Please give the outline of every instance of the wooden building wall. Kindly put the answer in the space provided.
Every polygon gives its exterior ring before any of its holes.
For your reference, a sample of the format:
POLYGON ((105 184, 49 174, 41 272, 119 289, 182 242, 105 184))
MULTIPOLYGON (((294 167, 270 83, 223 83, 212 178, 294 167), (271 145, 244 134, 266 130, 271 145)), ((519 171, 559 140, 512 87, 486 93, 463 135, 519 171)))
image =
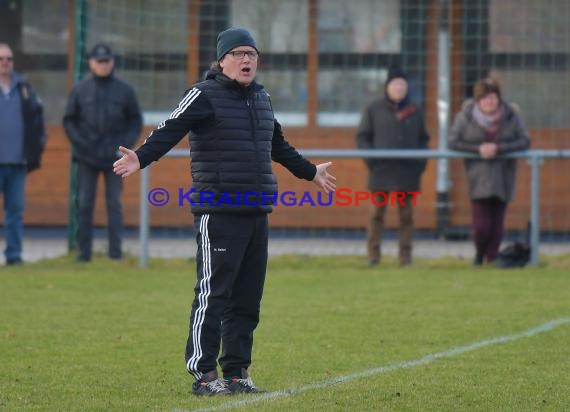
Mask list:
MULTIPOLYGON (((68 221, 70 148, 61 125, 53 124, 48 127, 49 138, 42 169, 29 175, 26 192, 27 203, 25 224, 37 226, 66 226, 68 221)), ((316 126, 318 65, 318 50, 316 36, 316 0, 310 0, 309 51, 307 58, 308 83, 308 127, 284 129, 286 137, 295 147, 304 149, 313 148, 327 149, 354 148, 354 128, 325 128, 316 126)), ((273 227, 287 228, 364 228, 369 202, 364 202, 361 206, 342 207, 338 206, 324 207, 277 207, 270 220, 273 227)), ((437 42, 438 18, 435 0, 431 0, 428 10, 426 64, 426 123, 431 136, 430 147, 438 147, 437 104, 437 42)), ((462 99, 462 53, 461 0, 452 0, 451 23, 452 46, 451 53, 451 93, 453 114, 459 109, 462 99)), ((151 188, 164 187, 175 197, 178 188, 190 188, 189 159, 164 159, 151 167, 151 188)), ((434 229, 436 225, 436 162, 431 160, 422 181, 422 193, 415 213, 416 227, 423 229, 434 229)), ((452 161, 450 165, 450 173, 455 183, 450 192, 451 209, 450 224, 466 227, 470 222, 470 208, 461 161, 452 161)), ((529 193, 530 171, 526 162, 520 161, 517 185, 517 199, 509 207, 507 226, 511 228, 523 228, 530 211, 529 193)), ((367 172, 361 159, 334 159, 331 170, 338 178, 338 187, 347 187, 355 191, 366 190, 367 172)), ((192 221, 188 206, 178 207, 172 199, 168 207, 151 207, 151 222, 152 226, 169 227, 189 226, 192 221)), ((140 176, 126 178, 123 199, 125 222, 128 226, 138 226, 140 197, 139 188, 140 176)), ((541 203, 541 207, 549 212, 541 217, 548 226, 557 221, 556 229, 570 230, 570 222, 565 218, 565 202, 558 196, 548 196, 541 203)), ((301 193, 308 190, 315 194, 317 188, 311 183, 298 180, 276 163, 275 169, 279 182, 279 190, 301 193)), ((564 181, 557 177, 565 160, 548 161, 542 168, 541 182, 549 182, 549 190, 568 192, 564 181)), ((198 32, 191 29, 188 40, 189 59, 188 82, 197 77, 197 66, 190 63, 198 59, 198 32)), ((566 138, 569 130, 531 130, 532 137, 548 133, 548 147, 567 147, 566 138)), ((100 181, 95 220, 97 225, 104 225, 106 221, 102 181, 100 181)), ((69 88, 72 84, 73 46, 70 42, 68 69, 69 88)), ((189 18, 195 22, 197 16, 197 0, 190 0, 189 18)), ((395 213, 389 212, 388 226, 397 226, 395 213)), ((73 32, 73 8, 70 7, 70 28, 73 32)), ((150 131, 147 127, 141 135, 140 144, 150 131)), ((183 142, 179 147, 187 147, 187 142, 183 142)), ((311 159, 315 161, 325 161, 330 159, 311 159)))

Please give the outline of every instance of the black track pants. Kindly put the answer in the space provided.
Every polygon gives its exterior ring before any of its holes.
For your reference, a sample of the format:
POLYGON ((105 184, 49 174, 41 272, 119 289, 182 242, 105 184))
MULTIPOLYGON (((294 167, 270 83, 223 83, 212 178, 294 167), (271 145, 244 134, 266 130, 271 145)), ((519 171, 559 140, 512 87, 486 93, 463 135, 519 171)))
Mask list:
POLYGON ((197 280, 190 318, 189 331, 185 357, 187 370, 198 379, 205 373, 216 369, 221 340, 222 352, 219 361, 222 370, 226 375, 250 367, 253 341, 253 332, 259 321, 260 304, 262 296, 266 270, 268 251, 268 230, 267 215, 246 216, 219 214, 205 214, 194 217, 197 234, 197 280))

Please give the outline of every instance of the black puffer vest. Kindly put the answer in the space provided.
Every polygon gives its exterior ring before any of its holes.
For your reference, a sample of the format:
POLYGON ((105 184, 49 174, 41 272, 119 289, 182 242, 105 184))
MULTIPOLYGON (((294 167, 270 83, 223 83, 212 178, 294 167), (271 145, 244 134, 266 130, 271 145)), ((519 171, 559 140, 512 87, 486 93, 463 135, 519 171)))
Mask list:
POLYGON ((191 167, 193 186, 191 198, 191 209, 194 214, 215 213, 246 214, 257 214, 272 212, 272 197, 277 191, 276 179, 272 171, 271 149, 274 126, 274 116, 269 97, 260 84, 253 83, 247 88, 221 73, 213 72, 208 75, 207 80, 196 85, 209 100, 215 112, 215 122, 202 130, 196 130, 190 133, 191 167))

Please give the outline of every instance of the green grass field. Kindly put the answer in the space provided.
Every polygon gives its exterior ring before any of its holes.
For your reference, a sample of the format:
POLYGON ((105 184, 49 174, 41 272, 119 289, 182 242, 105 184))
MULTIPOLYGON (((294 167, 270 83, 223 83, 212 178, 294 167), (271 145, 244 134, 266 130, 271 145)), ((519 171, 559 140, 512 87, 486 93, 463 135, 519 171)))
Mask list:
POLYGON ((570 256, 546 260, 542 267, 503 271, 488 267, 475 269, 460 260, 418 261, 413 268, 399 269, 393 261, 376 268, 367 267, 362 257, 283 257, 270 260, 260 325, 255 334, 254 361, 250 371, 257 385, 270 392, 262 396, 196 398, 189 393, 192 380, 184 369, 183 352, 187 335, 188 313, 193 294, 195 271, 194 261, 151 261, 150 270, 139 270, 135 259, 117 263, 99 257, 90 265, 76 265, 68 256, 14 268, 0 267, 0 411, 188 411, 193 410, 326 411, 570 411, 570 256), (541 330, 533 329, 554 320, 562 320, 541 330))

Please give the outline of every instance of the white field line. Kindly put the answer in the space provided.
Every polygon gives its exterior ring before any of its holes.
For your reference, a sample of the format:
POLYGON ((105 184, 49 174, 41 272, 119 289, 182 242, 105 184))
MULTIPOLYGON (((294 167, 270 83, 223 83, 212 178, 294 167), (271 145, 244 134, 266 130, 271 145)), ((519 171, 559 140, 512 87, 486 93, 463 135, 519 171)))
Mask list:
MULTIPOLYGON (((217 406, 193 410, 196 412, 210 412, 230 409, 249 405, 273 399, 286 397, 311 390, 320 389, 349 382, 353 380, 372 376, 397 370, 411 368, 428 364, 434 362, 440 358, 457 356, 466 353, 485 347, 493 345, 506 343, 518 340, 522 338, 534 336, 554 329, 562 325, 570 323, 570 317, 548 321, 538 326, 516 334, 496 337, 479 341, 463 346, 453 348, 446 351, 430 354, 418 359, 370 369, 302 386, 256 395, 251 395, 251 398, 230 402, 217 406)), ((175 409, 171 412, 188 412, 187 410, 181 409, 175 409)))

